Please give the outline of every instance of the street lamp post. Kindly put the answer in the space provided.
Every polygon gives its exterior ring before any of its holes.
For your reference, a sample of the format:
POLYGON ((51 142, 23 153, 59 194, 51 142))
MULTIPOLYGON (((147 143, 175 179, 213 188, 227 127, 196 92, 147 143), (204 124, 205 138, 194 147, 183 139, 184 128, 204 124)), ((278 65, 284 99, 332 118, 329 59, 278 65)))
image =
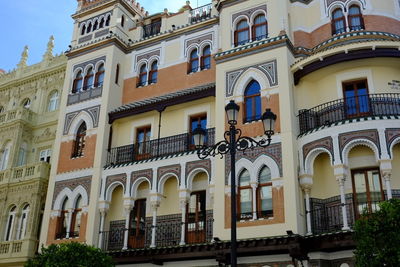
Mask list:
POLYGON ((229 130, 224 132, 224 140, 223 140, 212 146, 208 146, 205 144, 206 132, 199 124, 197 127, 192 133, 198 156, 201 160, 209 156, 224 155, 230 153, 231 159, 231 239, 231 267, 237 267, 237 245, 236 224, 237 220, 236 197, 236 177, 235 163, 236 151, 244 151, 250 148, 252 149, 256 147, 266 147, 270 145, 271 141, 271 137, 274 133, 274 129, 276 118, 277 116, 268 108, 261 117, 264 127, 264 132, 267 137, 268 138, 257 141, 252 138, 246 136, 242 136, 242 131, 236 127, 238 115, 240 107, 232 100, 226 105, 225 109, 229 126, 229 130))

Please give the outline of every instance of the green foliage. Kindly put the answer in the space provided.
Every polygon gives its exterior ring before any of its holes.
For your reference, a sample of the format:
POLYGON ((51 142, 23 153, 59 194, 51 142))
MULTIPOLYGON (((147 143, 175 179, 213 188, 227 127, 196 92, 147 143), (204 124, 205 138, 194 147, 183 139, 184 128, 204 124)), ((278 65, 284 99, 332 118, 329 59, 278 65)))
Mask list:
POLYGON ((364 267, 367 266, 373 267, 377 266, 400 266, 400 199, 391 199, 393 200, 383 202, 379 205, 380 209, 372 214, 364 214, 355 224, 355 239, 357 243, 355 252, 356 258, 356 266, 364 267))
POLYGON ((42 252, 31 259, 25 264, 25 267, 111 267, 116 265, 113 262, 111 257, 106 254, 99 249, 88 245, 75 242, 65 243, 57 245, 53 244, 46 248, 42 247, 42 252))

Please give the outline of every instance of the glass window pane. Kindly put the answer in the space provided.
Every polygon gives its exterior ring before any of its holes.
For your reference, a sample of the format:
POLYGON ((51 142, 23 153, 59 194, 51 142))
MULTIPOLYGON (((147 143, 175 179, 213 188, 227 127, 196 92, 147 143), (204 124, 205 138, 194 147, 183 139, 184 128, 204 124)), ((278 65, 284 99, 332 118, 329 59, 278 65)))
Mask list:
POLYGON ((246 186, 250 185, 250 175, 248 171, 246 170, 245 170, 240 174, 239 181, 240 186, 246 186))
POLYGON ((271 182, 271 172, 269 168, 267 167, 263 167, 261 171, 260 170, 259 183, 262 184, 266 183, 271 182))
POLYGON ((240 190, 240 197, 241 213, 251 213, 252 211, 252 190, 250 189, 244 189, 240 190))

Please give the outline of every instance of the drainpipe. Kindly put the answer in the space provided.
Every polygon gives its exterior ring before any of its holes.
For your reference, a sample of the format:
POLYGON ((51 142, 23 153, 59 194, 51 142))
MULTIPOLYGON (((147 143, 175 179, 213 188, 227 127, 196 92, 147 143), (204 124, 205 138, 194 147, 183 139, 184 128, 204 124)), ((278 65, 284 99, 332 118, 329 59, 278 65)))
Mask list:
POLYGON ((162 113, 165 109, 165 106, 163 106, 156 110, 159 112, 159 117, 158 132, 157 149, 157 156, 159 156, 160 152, 160 140, 161 124, 162 113))

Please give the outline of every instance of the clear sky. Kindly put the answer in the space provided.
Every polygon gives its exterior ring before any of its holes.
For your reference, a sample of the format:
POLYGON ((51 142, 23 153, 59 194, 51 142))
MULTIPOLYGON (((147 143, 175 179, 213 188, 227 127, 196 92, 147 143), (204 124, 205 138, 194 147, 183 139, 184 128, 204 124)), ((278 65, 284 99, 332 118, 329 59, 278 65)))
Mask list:
MULTIPOLYGON (((69 44, 72 36, 73 22, 71 15, 75 12, 77 4, 77 0, 12 0, 10 1, 2 1, 0 11, 0 25, 2 25, 0 44, 0 68, 8 71, 14 69, 20 60, 21 54, 25 45, 29 45, 29 52, 28 65, 40 62, 45 51, 50 36, 54 34, 55 42, 54 53, 59 54, 67 50, 69 44)), ((171 12, 175 12, 185 4, 186 0, 137 0, 150 14, 161 12, 166 8, 171 12)), ((194 8, 206 4, 211 3, 211 0, 192 0, 190 5, 194 8)))

